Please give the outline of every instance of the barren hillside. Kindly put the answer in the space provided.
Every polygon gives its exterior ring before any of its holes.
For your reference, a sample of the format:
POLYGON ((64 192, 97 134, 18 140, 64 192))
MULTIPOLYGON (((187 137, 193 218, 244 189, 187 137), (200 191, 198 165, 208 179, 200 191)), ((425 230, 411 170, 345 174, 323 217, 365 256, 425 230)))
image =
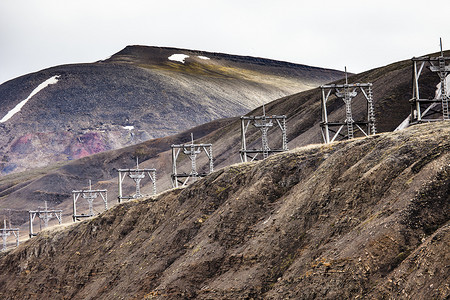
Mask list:
POLYGON ((327 145, 312 145, 273 156, 260 162, 233 165, 217 171, 186 188, 167 191, 155 197, 122 204, 93 219, 64 228, 43 233, 7 253, 0 254, 0 296, 4 299, 40 299, 51 296, 56 299, 207 299, 342 299, 346 298, 445 299, 450 296, 449 277, 450 131, 448 121, 439 123, 418 125, 396 133, 389 133, 327 145))

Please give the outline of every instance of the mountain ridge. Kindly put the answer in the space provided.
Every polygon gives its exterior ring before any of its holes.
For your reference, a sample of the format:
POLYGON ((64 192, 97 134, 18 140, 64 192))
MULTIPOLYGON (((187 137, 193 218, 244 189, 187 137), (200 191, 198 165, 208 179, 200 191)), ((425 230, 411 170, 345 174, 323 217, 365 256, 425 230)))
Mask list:
MULTIPOLYGON (((307 69, 321 69, 325 71, 331 70, 327 68, 315 67, 303 64, 293 63, 292 62, 276 60, 268 58, 243 55, 230 54, 218 52, 212 52, 200 50, 192 49, 188 49, 173 47, 154 46, 134 45, 129 45, 124 48, 107 59, 96 61, 101 62, 115 61, 114 57, 125 55, 125 56, 129 56, 137 52, 145 52, 150 48, 158 49, 162 51, 168 50, 174 52, 188 52, 192 53, 197 56, 200 54, 203 55, 208 55, 214 57, 228 58, 231 61, 241 62, 245 62, 252 61, 261 62, 261 65, 267 65, 267 62, 271 63, 275 65, 290 66, 302 66, 307 69)), ((139 58, 141 56, 135 56, 139 58)))

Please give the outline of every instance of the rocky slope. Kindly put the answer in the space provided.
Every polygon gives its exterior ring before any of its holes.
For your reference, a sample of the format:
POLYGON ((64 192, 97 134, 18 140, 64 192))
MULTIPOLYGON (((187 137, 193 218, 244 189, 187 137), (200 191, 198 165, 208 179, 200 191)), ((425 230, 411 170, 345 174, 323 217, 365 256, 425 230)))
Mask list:
POLYGON ((7 174, 46 165, 51 162, 71 160, 108 150, 117 149, 151 139, 175 134, 187 129, 216 119, 242 114, 262 104, 284 96, 299 92, 342 77, 342 72, 253 57, 245 57, 181 49, 137 46, 129 46, 106 60, 88 64, 79 64, 58 66, 20 77, 0 85, 0 173, 7 174), (26 99, 22 108, 10 118, 4 118, 26 99))
POLYGON ((346 298, 445 299, 450 296, 449 281, 450 129, 448 121, 415 126, 396 133, 389 133, 327 145, 312 145, 273 156, 264 161, 228 166, 183 189, 170 190, 155 197, 119 205, 98 217, 69 227, 45 232, 7 253, 0 254, 0 297, 6 299, 42 298, 50 296, 59 299, 256 299, 342 299, 346 298))

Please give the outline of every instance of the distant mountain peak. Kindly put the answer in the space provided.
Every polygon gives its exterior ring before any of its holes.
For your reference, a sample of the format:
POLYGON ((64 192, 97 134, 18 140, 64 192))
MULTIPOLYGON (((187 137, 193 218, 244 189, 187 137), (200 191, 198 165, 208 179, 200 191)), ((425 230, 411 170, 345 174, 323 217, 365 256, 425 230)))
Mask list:
POLYGON ((74 159, 104 151, 132 145, 149 139, 170 135, 216 119, 243 114, 262 104, 342 77, 342 72, 322 69, 264 59, 185 49, 134 45, 126 47, 106 60, 94 63, 63 65, 22 76, 0 85, 0 118, 4 118, 0 126, 0 172, 4 174, 46 165, 52 162, 74 159), (58 78, 58 83, 40 87, 48 78, 58 78))

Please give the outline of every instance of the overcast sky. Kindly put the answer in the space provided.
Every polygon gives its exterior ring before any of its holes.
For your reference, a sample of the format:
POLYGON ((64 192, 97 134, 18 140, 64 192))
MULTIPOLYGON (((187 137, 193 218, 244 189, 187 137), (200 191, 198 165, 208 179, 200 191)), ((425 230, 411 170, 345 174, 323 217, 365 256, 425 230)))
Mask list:
POLYGON ((28 73, 61 64, 89 62, 105 59, 129 45, 165 46, 261 57, 341 70, 346 66, 350 72, 360 72, 397 61, 439 51, 439 37, 443 38, 444 49, 450 49, 450 23, 448 19, 450 8, 450 0, 407 1, 365 0, 322 1, 318 0, 270 0, 192 0, 188 1, 168 0, 130 0, 126 1, 112 0, 0 0, 0 83, 28 73))

